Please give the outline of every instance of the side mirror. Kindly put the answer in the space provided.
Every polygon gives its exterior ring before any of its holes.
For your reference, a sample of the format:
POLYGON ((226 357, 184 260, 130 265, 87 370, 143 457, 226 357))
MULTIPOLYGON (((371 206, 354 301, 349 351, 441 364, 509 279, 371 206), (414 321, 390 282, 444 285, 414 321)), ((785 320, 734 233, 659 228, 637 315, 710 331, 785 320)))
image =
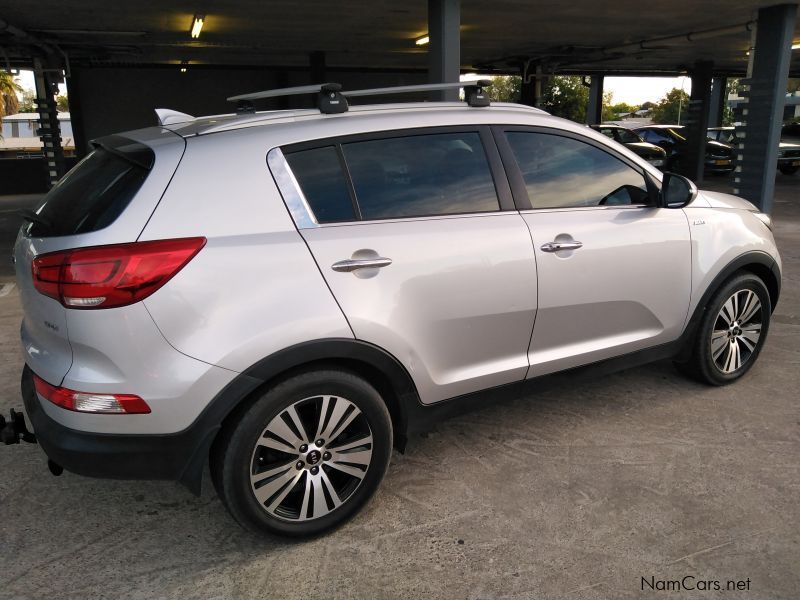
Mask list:
POLYGON ((694 183, 684 176, 669 172, 663 174, 660 196, 660 206, 666 208, 682 208, 689 204, 695 197, 697 193, 697 189, 694 183))

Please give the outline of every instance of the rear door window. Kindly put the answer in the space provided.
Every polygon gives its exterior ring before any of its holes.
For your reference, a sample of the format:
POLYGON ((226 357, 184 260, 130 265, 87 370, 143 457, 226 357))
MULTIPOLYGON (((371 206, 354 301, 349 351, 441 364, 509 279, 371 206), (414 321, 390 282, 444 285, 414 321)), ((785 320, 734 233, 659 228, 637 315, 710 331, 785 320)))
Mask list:
POLYGON ((377 219, 499 211, 499 202, 487 157, 478 132, 458 132, 379 139, 342 144, 342 148, 352 180, 358 204, 364 219, 377 219))
POLYGON ((153 159, 153 152, 144 145, 118 138, 104 147, 98 147, 69 172, 46 196, 38 212, 39 220, 28 225, 27 234, 38 237, 64 236, 92 232, 107 227, 120 216, 147 178, 153 159))
POLYGON ((345 175, 335 145, 286 154, 286 158, 318 223, 353 221, 357 218, 345 175))

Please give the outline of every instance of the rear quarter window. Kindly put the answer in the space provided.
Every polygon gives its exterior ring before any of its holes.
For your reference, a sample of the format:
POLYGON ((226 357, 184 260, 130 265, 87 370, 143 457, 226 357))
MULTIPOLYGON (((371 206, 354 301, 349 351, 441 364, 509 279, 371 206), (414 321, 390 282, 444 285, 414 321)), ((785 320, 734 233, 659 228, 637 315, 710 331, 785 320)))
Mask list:
POLYGON ((52 188, 37 211, 40 220, 28 225, 27 234, 38 237, 65 236, 93 232, 107 227, 121 215, 147 178, 154 157, 152 151, 144 145, 117 137, 113 142, 105 147, 98 147, 85 158, 52 188))

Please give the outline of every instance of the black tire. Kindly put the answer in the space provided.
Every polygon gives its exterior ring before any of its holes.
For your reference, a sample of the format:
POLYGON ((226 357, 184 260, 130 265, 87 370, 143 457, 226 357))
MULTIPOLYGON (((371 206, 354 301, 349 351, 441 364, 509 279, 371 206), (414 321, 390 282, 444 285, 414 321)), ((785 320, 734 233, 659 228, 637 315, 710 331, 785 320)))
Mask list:
MULTIPOLYGON (((680 372, 706 384, 718 386, 730 384, 740 378, 751 369, 758 357, 768 334, 772 309, 769 293, 763 281, 752 273, 740 273, 727 281, 712 297, 696 332, 692 345, 692 352, 688 361, 674 364, 680 372), (737 302, 745 303, 749 297, 748 291, 754 293, 761 306, 749 317, 736 326, 736 319, 729 327, 722 313, 723 307, 736 294, 737 302), (752 339, 757 326, 759 331, 757 341, 752 339), (736 349, 732 352, 728 346, 736 345, 736 349), (737 359, 741 364, 735 369, 737 359), (716 338, 712 345, 712 334, 716 338)), ((746 307, 742 306, 743 316, 747 316, 746 307)))
POLYGON ((780 172, 786 175, 791 175, 795 174, 799 169, 800 171, 800 167, 795 166, 791 166, 789 167, 781 167, 779 168, 780 172))
POLYGON ((248 530, 294 537, 314 536, 338 527, 357 513, 376 491, 388 467, 392 446, 392 424, 386 405, 376 390, 363 379, 347 371, 325 369, 299 373, 272 386, 222 430, 213 450, 210 463, 214 484, 223 503, 235 520, 248 530), (300 417, 308 452, 291 451, 283 452, 263 446, 263 440, 282 449, 289 444, 276 440, 269 427, 284 427, 290 410, 300 417), (371 450, 368 464, 364 467, 338 461, 347 452, 354 456, 352 448, 340 453, 335 448, 352 444, 353 439, 358 445, 355 450, 364 455, 371 450), (262 504, 256 497, 257 491, 276 485, 286 477, 299 477, 295 482, 289 481, 262 504), (264 467, 263 473, 284 468, 284 460, 290 468, 283 473, 251 484, 251 474, 264 467), (323 428, 335 435, 319 448, 316 459, 313 455, 316 448, 311 439, 323 428), (325 504, 316 517, 315 493, 322 493, 325 504), (337 434, 334 419, 340 424, 359 411, 358 415, 337 434), (345 466, 351 471, 364 471, 361 478, 338 470, 345 466), (269 509, 287 487, 291 489, 285 499, 269 509), (347 411, 340 416, 339 405, 340 400, 347 403, 347 411), (339 499, 339 492, 345 497, 336 507, 333 498, 339 499), (359 444, 365 435, 371 435, 369 443, 359 444), (289 507, 291 499, 297 506, 289 507), (295 452, 299 458, 289 458, 295 452), (310 433, 316 426, 318 431, 310 433))

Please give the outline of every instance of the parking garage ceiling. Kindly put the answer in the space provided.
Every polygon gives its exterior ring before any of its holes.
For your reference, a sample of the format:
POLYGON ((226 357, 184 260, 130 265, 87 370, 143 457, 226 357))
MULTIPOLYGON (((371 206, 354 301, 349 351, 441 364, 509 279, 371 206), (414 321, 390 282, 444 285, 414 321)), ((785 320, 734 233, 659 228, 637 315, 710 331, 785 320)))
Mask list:
MULTIPOLYGON (((135 3, 99 2, 95 0, 39 0, 35 5, 19 2, 0 8, 0 64, 7 59, 15 66, 23 66, 33 53, 44 47, 67 55, 74 64, 109 65, 192 64, 307 67, 311 51, 325 51, 326 64, 332 67, 426 69, 428 51, 414 42, 427 32, 427 2, 357 1, 221 0, 213 3, 142 1, 135 3), (201 37, 193 39, 189 32, 195 15, 205 16, 201 37)), ((524 59, 541 60, 546 71, 587 72, 673 73, 683 71, 699 59, 714 60, 716 72, 741 75, 746 69, 751 36, 746 25, 756 18, 756 10, 776 3, 740 0, 696 0, 691 2, 623 0, 605 3, 588 0, 526 2, 521 0, 462 0, 461 29, 462 67, 466 70, 515 72, 524 59)), ((792 62, 792 74, 800 77, 800 50, 796 50, 792 62)), ((794 40, 800 42, 800 28, 794 40)))

